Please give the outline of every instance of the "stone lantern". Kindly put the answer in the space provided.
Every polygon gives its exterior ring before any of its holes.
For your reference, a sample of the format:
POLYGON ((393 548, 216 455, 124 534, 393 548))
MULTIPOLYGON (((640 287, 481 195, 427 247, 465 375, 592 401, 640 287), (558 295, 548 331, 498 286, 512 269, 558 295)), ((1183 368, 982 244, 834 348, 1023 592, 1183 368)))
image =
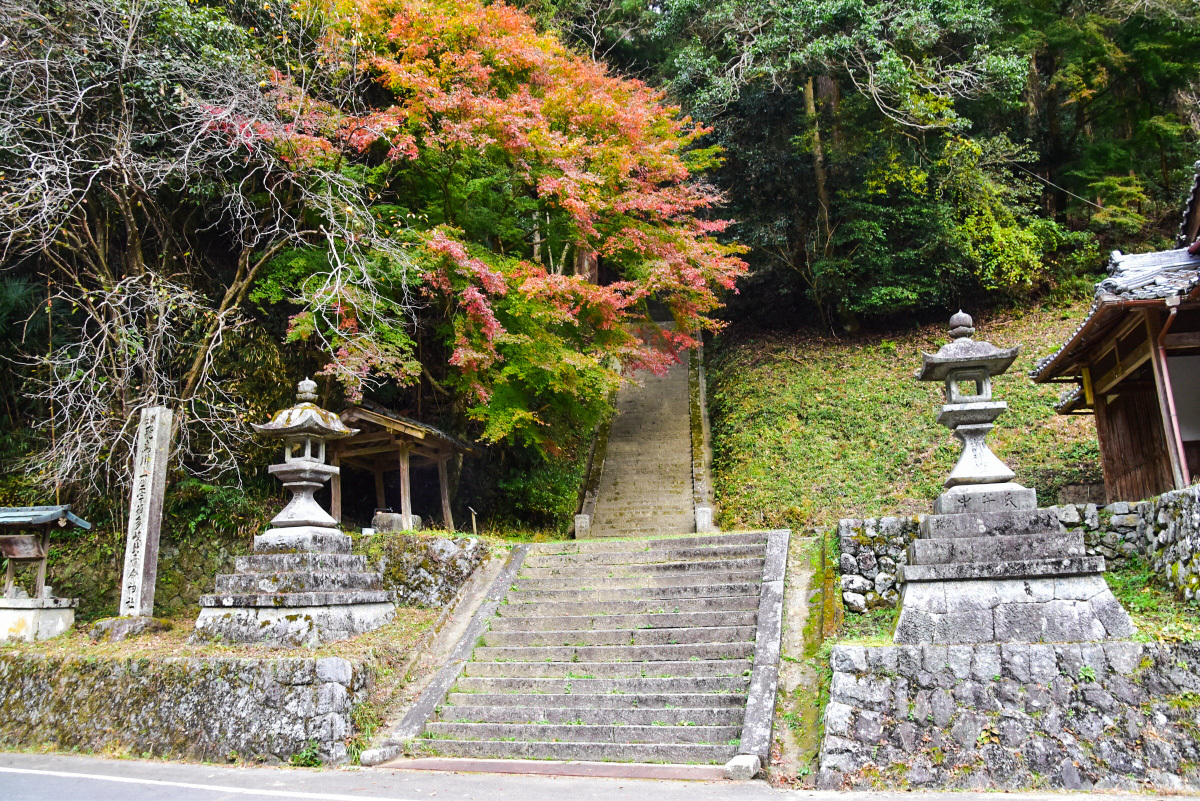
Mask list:
MULTIPOLYGON (((1007 408, 1007 403, 992 398, 992 378, 1007 371, 1019 353, 1020 346, 1002 350, 988 342, 972 340, 975 331, 972 318, 960 310, 950 319, 950 334, 954 339, 935 354, 922 353, 923 366, 916 376, 920 381, 944 381, 946 401, 936 420, 951 430, 964 447, 957 463, 944 484, 945 488, 1008 484, 1016 474, 992 453, 985 440, 995 421, 1007 408)), ((966 496, 970 490, 947 493, 952 501, 966 496)), ((1008 485, 1004 490, 1025 489, 1016 485, 1008 485)))
POLYGON ((1020 346, 1006 349, 975 339, 972 318, 960 311, 950 319, 951 341, 935 354, 925 353, 916 379, 945 383, 946 401, 936 419, 963 443, 963 451, 934 505, 934 514, 921 518, 919 538, 910 544, 899 572, 901 584, 900 612, 893 641, 904 644, 943 644, 1009 642, 1083 642, 1125 638, 1133 634, 1131 620, 1105 584, 1103 556, 1087 556, 1082 531, 1065 531, 1054 509, 1037 509, 1036 491, 1014 482, 1015 473, 991 452, 984 439, 1008 404, 992 398, 992 377, 1003 374, 1018 356, 1020 346))
POLYGON ((340 471, 340 467, 326 464, 326 442, 353 436, 359 430, 347 427, 337 415, 316 405, 315 382, 306 378, 298 384, 297 405, 277 412, 267 424, 253 424, 254 429, 265 436, 282 439, 284 443, 284 462, 267 468, 292 494, 290 501, 271 521, 272 528, 256 539, 256 548, 260 542, 273 547, 297 547, 349 538, 338 530, 337 521, 316 502, 313 494, 340 471))
POLYGON ((351 436, 358 431, 348 428, 338 416, 316 405, 315 382, 307 379, 299 383, 298 404, 276 413, 268 423, 253 426, 259 433, 284 440, 284 462, 270 466, 268 471, 280 479, 293 497, 271 521, 271 528, 254 538, 254 555, 237 558, 235 573, 218 575, 215 594, 201 596, 195 637, 237 642, 258 642, 281 646, 314 645, 363 633, 384 625, 394 617, 395 609, 390 593, 381 588, 381 575, 366 571, 366 556, 351 555, 351 538, 339 530, 336 520, 315 501, 314 493, 339 472, 339 467, 325 463, 326 442, 351 436))

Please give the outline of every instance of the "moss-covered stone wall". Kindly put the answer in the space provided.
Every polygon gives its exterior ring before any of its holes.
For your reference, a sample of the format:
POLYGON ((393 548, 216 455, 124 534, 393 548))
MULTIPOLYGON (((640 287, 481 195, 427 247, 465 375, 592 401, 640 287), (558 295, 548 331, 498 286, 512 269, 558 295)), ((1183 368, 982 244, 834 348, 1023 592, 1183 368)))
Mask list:
POLYGON ((1196 716, 1200 705, 1200 644, 1089 643, 1085 644, 992 644, 955 646, 833 647, 830 662, 833 671, 817 783, 819 789, 1112 790, 1140 792, 1197 790, 1200 786, 1200 735, 1196 716))
POLYGON ((276 763, 301 755, 301 761, 335 763, 347 760, 347 740, 353 735, 352 709, 365 700, 374 678, 370 665, 341 658, 144 658, 140 659, 48 658, 39 654, 0 654, 0 745, 27 747, 49 745, 56 748, 210 760, 242 759, 276 763))

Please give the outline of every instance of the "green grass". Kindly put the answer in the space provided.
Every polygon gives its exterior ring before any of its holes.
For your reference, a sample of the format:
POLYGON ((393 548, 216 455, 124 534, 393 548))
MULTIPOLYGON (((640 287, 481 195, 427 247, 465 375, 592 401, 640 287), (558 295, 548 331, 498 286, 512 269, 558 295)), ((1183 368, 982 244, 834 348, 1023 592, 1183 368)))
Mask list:
POLYGON ((839 629, 834 644, 879 645, 893 645, 892 639, 899 610, 895 608, 881 608, 862 614, 846 614, 842 625, 839 629))
POLYGON ((1138 631, 1134 639, 1144 642, 1171 641, 1200 641, 1200 607, 1180 599, 1144 561, 1133 559, 1120 567, 1110 567, 1105 577, 1113 593, 1129 613, 1138 631))
MULTIPOLYGON (((792 527, 833 524, 839 518, 927 512, 959 455, 960 444, 934 420, 944 397, 941 383, 915 381, 921 351, 933 352, 949 338, 944 324, 886 336, 867 335, 841 340, 809 333, 765 334, 736 329, 718 337, 710 351, 709 404, 714 454, 714 480, 723 528, 792 527)), ((988 440, 997 454, 1017 472, 1017 480, 1038 490, 1042 504, 1055 504, 1057 489, 1064 483, 1101 480, 1093 418, 1083 415, 1064 417, 1052 412, 1062 387, 1034 384, 1026 375, 1037 359, 1057 349, 1084 316, 1086 304, 999 312, 977 319, 978 337, 1002 346, 1022 344, 1022 353, 1008 373, 994 381, 994 395, 1010 405, 988 440)))

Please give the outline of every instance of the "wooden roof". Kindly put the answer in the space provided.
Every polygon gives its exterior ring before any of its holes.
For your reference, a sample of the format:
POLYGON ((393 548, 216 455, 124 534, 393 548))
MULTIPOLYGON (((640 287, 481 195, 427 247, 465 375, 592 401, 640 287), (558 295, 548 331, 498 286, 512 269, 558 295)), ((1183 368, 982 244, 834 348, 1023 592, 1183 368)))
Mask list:
POLYGON ((436 460, 454 453, 476 456, 482 455, 482 449, 449 434, 431 425, 404 417, 380 405, 365 401, 359 404, 349 406, 340 413, 341 420, 360 429, 360 433, 340 441, 334 446, 340 461, 375 469, 375 460, 384 455, 407 449, 414 455, 436 460))

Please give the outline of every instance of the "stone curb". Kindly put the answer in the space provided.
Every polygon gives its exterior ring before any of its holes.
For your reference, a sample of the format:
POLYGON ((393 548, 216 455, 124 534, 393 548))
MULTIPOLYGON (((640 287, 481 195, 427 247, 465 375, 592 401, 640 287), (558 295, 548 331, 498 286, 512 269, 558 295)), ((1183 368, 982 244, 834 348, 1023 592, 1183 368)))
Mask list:
POLYGON ((749 756, 757 759, 760 767, 768 762, 776 697, 781 646, 784 589, 790 529, 769 531, 760 595, 757 636, 755 641, 754 662, 738 755, 727 764, 727 774, 737 778, 751 778, 757 773, 750 761, 739 757, 749 756))

